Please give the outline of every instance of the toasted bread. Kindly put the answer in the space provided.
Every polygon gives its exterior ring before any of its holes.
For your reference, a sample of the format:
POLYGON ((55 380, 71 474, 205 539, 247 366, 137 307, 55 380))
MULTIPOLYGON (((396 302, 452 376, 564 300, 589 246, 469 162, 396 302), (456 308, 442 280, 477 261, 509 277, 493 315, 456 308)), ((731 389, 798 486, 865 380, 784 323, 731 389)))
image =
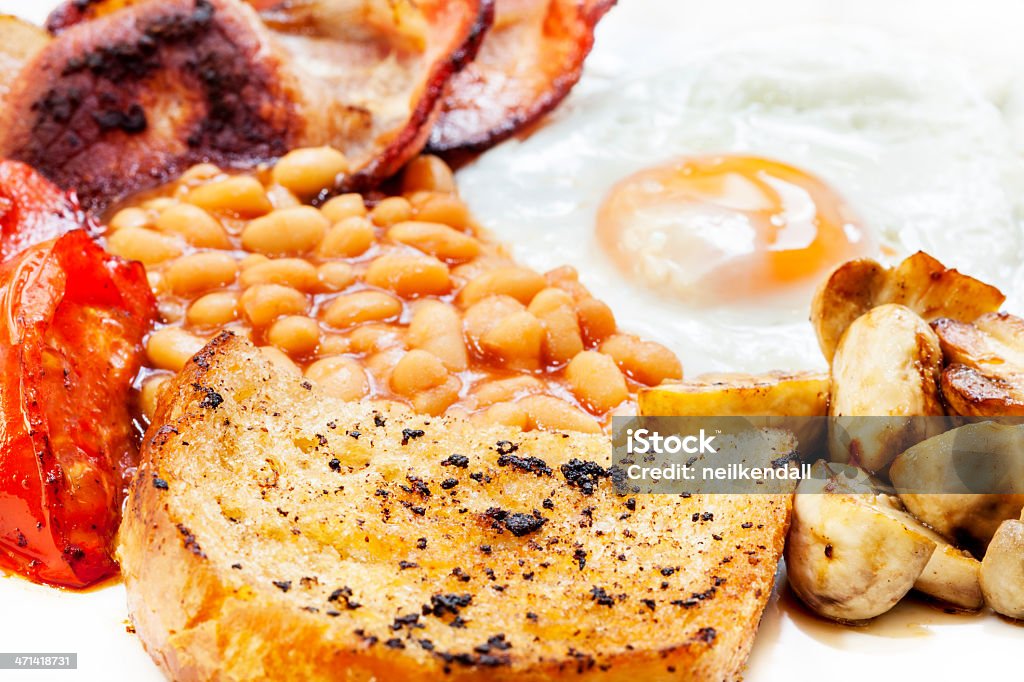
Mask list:
POLYGON ((119 551, 134 625, 153 659, 174 679, 433 680, 445 675, 459 680, 630 679, 738 679, 773 583, 791 511, 790 495, 643 496, 632 499, 618 494, 599 463, 611 461, 607 436, 475 427, 466 421, 392 412, 326 398, 306 381, 277 371, 247 342, 223 333, 191 360, 167 391, 149 432, 121 531, 119 551))

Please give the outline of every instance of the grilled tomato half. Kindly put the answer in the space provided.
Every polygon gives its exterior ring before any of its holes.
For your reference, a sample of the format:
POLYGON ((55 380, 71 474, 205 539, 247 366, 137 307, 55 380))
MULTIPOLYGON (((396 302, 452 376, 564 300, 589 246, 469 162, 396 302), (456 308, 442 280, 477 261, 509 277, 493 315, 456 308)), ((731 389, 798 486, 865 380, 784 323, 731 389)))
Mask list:
POLYGON ((143 338, 155 317, 155 303, 141 265, 110 256, 82 229, 30 246, 0 266, 0 474, 0 566, 41 582, 80 589, 118 571, 110 549, 118 526, 125 479, 136 459, 130 408, 132 385, 141 365, 143 338))

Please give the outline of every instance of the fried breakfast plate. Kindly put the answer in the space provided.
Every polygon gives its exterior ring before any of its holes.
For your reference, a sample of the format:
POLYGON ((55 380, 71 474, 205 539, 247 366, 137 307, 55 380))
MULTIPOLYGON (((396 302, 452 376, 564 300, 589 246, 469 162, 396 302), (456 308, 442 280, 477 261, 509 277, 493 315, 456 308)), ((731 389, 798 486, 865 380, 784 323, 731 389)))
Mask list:
MULTIPOLYGON (((621 258, 616 235, 642 229, 617 215, 607 195, 628 203, 644 181, 643 171, 665 161, 666 148, 679 156, 728 152, 750 156, 740 171, 764 172, 764 159, 784 158, 824 179, 836 193, 816 195, 817 202, 864 229, 864 237, 846 232, 847 257, 870 245, 895 260, 923 248, 950 266, 993 283, 1008 294, 1007 311, 1024 311, 1024 71, 1018 33, 1024 10, 1013 1, 900 3, 781 0, 774 2, 621 0, 602 22, 581 83, 563 105, 524 135, 511 138, 458 171, 460 191, 478 219, 526 265, 542 271, 568 263, 578 269, 582 283, 615 311, 621 328, 667 345, 681 357, 687 372, 825 369, 806 316, 810 291, 766 274, 758 288, 779 293, 769 305, 743 303, 714 270, 746 256, 742 249, 700 237, 679 245, 644 243, 621 258)), ((977 614, 954 614, 914 597, 863 627, 838 626, 811 615, 788 588, 782 567, 755 641, 744 679, 841 680, 919 676, 937 679, 1005 677, 1017 667, 1024 629, 985 610, 977 614)), ((163 679, 129 625, 124 585, 115 580, 78 593, 32 584, 16 576, 0 578, 0 652, 76 652, 78 671, 16 673, 0 670, 0 679, 163 679)), ((55 3, 0 0, 0 10, 41 24, 55 3)), ((806 178, 793 176, 793 185, 810 193, 818 187, 806 178)), ((727 232, 739 242, 750 238, 741 231, 727 232)))

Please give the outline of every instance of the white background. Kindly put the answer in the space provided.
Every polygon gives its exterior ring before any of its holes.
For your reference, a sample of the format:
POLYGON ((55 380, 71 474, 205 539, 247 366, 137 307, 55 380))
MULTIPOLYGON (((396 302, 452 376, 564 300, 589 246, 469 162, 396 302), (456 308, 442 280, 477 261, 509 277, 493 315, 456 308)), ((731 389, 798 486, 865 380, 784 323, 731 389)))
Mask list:
MULTIPOLYGON (((632 64, 671 66, 679 54, 747 30, 799 24, 868 25, 885 30, 910 43, 918 43, 959 57, 1010 121, 1018 120, 1024 93, 1024 3, 1011 0, 714 0, 623 0, 604 22, 583 86, 628 72, 632 64)), ((821 623, 794 605, 791 595, 774 596, 762 624, 746 678, 753 682, 783 679, 790 681, 886 679, 1020 679, 1021 653, 1024 649, 1024 630, 989 614, 952 616, 920 603, 905 603, 867 628, 844 628, 821 623)), ((79 595, 31 585, 19 579, 0 577, 0 651, 79 653, 79 671, 0 673, 0 680, 161 680, 135 637, 127 633, 123 588, 117 585, 79 595)), ((13 13, 41 22, 53 3, 33 0, 0 0, 0 13, 13 13)), ((500 220, 482 217, 501 234, 500 220)))

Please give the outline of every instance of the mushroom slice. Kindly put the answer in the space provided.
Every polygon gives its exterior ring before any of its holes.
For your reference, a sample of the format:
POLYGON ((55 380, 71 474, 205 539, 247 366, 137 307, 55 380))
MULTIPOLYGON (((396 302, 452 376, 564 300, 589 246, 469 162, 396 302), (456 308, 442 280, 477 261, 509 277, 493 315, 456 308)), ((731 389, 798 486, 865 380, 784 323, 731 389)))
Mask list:
POLYGON ((452 80, 441 117, 431 134, 429 146, 432 151, 482 150, 504 140, 541 117, 560 103, 580 78, 584 60, 592 48, 596 24, 617 0, 497 0, 495 24, 487 35, 475 60, 452 80))
POLYGON ((638 397, 638 413, 642 416, 667 416, 726 417, 733 416, 752 417, 751 423, 761 426, 789 429, 797 436, 802 452, 809 452, 822 445, 826 424, 824 419, 806 419, 806 417, 824 417, 827 413, 829 378, 826 373, 809 371, 792 373, 777 371, 763 374, 729 373, 709 373, 693 378, 640 390, 638 397))
POLYGON ((1024 515, 1021 520, 1011 519, 1003 522, 995 534, 982 563, 981 570, 981 587, 986 601, 992 609, 1001 614, 1016 619, 1024 619, 1024 515))
POLYGON ((226 168, 250 167, 275 159, 295 147, 330 145, 346 154, 351 172, 339 179, 339 187, 365 188, 391 175, 422 149, 438 114, 447 81, 471 58, 491 17, 489 0, 299 0, 266 7, 261 15, 241 0, 108 0, 98 3, 77 3, 86 13, 50 21, 60 33, 19 74, 0 119, 0 154, 31 164, 62 187, 76 189, 85 206, 99 211, 130 192, 156 185, 198 162, 212 162, 226 168))
POLYGON ((938 388, 941 354, 936 336, 925 322, 908 307, 886 303, 872 309, 852 322, 843 334, 832 362, 829 414, 834 417, 854 417, 850 419, 836 419, 830 426, 829 449, 833 461, 851 463, 875 472, 885 469, 896 455, 928 436, 928 422, 914 417, 944 415, 938 388), (861 419, 865 416, 894 418, 890 419, 861 419))
POLYGON ((711 373, 673 383, 665 383, 656 387, 641 389, 638 396, 638 405, 641 415, 684 416, 741 416, 752 415, 775 416, 826 416, 829 385, 828 374, 821 372, 800 372, 792 373, 776 371, 763 374, 728 373, 711 373))
MULTIPOLYGON (((980 562, 967 552, 954 546, 944 537, 909 513, 896 497, 885 493, 887 488, 863 469, 831 463, 817 462, 812 468, 812 480, 825 481, 824 489, 833 493, 853 495, 863 499, 866 493, 874 496, 873 501, 886 513, 900 520, 906 527, 927 537, 936 544, 936 549, 921 574, 914 583, 914 589, 933 598, 964 610, 978 610, 984 603, 979 582, 980 562)), ((813 484, 809 483, 804 490, 813 484)))
POLYGON ((988 313, 977 318, 973 324, 946 318, 936 320, 933 324, 949 367, 943 372, 942 385, 946 401, 957 414, 968 416, 1024 416, 1024 319, 1005 313, 988 313))
POLYGON ((888 473, 901 500, 915 516, 945 536, 981 556, 1002 520, 1017 518, 1024 506, 1024 470, 1020 455, 1024 448, 1024 427, 986 422, 962 426, 920 442, 896 457, 888 473))
POLYGON ((894 509, 887 496, 868 493, 823 492, 819 480, 807 479, 798 486, 794 504, 793 518, 785 549, 788 578, 793 590, 809 607, 822 616, 839 621, 859 621, 873 618, 888 611, 913 588, 926 569, 937 546, 935 541, 906 522, 894 509))
POLYGON ((906 525, 929 538, 936 543, 936 548, 923 572, 915 582, 914 589, 933 598, 964 610, 976 610, 981 608, 984 604, 979 578, 980 562, 968 552, 954 546, 945 538, 920 522, 909 513, 901 511, 901 517, 906 525))
POLYGON ((919 251, 892 268, 886 268, 870 258, 853 260, 838 266, 818 289, 812 302, 811 317, 824 356, 830 361, 845 330, 853 321, 872 308, 885 303, 894 303, 906 306, 928 321, 941 317, 950 317, 970 322, 984 313, 997 311, 1006 298, 998 289, 943 265, 928 254, 919 251))

